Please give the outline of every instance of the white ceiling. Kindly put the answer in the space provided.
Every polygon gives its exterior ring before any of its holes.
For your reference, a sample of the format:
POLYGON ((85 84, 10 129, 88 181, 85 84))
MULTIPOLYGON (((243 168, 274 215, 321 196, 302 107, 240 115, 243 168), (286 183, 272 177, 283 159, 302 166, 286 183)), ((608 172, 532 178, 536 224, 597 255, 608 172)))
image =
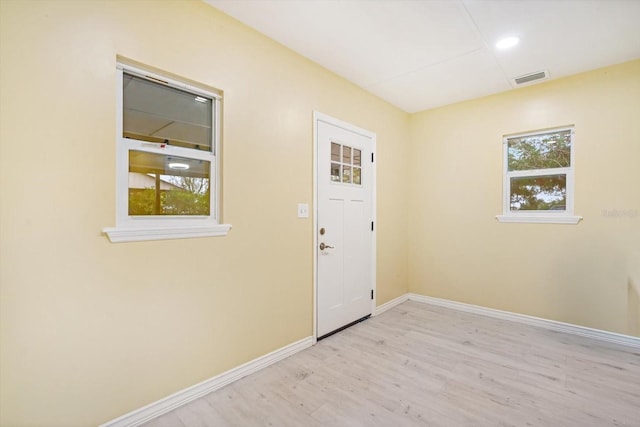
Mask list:
POLYGON ((514 87, 512 78, 546 69, 552 79, 630 60, 640 58, 640 0, 204 0, 209 4, 409 113, 508 90, 514 87), (501 52, 494 47, 497 40, 508 35, 519 36, 520 45, 501 52))

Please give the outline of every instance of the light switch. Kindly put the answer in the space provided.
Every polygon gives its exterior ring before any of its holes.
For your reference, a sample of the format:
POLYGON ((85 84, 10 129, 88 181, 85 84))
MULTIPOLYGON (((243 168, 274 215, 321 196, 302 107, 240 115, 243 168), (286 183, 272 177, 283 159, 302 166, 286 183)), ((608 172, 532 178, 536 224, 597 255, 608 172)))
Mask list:
POLYGON ((298 218, 308 218, 309 216, 309 208, 308 204, 305 204, 302 203, 298 204, 298 218))

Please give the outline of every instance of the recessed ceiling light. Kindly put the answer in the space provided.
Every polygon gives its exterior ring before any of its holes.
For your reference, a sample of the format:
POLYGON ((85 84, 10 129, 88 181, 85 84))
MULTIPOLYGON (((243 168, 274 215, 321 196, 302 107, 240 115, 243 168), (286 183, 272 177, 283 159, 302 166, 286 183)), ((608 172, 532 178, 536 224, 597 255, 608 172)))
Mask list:
POLYGON ((185 170, 189 169, 189 165, 185 163, 171 162, 173 163, 169 163, 168 165, 170 169, 185 170))
POLYGON ((198 95, 195 99, 195 101, 201 102, 202 103, 206 103, 207 101, 207 99, 203 97, 199 96, 198 95))
POLYGON ((518 44, 519 42, 519 38, 514 36, 510 36, 512 37, 507 37, 500 40, 496 43, 496 47, 499 49, 507 49, 512 47, 518 44))

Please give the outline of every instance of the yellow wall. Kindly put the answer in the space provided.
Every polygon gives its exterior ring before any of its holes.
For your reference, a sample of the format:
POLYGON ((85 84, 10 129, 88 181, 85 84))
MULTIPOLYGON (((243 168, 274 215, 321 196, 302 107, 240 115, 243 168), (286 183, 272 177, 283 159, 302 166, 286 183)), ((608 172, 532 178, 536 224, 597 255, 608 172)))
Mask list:
POLYGON ((314 109, 378 133, 378 242, 377 269, 378 305, 407 292, 406 194, 405 190, 409 116, 199 1, 0 1, 0 31, 1 97, 0 163, 1 195, 0 220, 1 345, 0 426, 87 426, 104 422, 312 334, 312 219, 296 218, 297 203, 312 203, 312 113, 314 109), (234 226, 228 237, 114 244, 101 234, 101 228, 115 225, 115 70, 116 54, 224 90, 223 219, 234 226))
POLYGON ((535 316, 621 333, 629 333, 628 285, 634 266, 633 255, 640 247, 640 60, 542 84, 416 114, 411 117, 409 230, 409 290, 416 293, 535 316), (575 212, 585 219, 577 225, 527 224, 498 223, 495 217, 502 210, 502 135, 571 124, 575 124, 575 212))
POLYGON ((198 1, 134 1, 0 1, 0 426, 81 426, 104 422, 312 334, 312 219, 296 219, 296 204, 312 202, 312 110, 320 111, 378 133, 377 303, 381 304, 408 291, 624 333, 630 332, 628 293, 633 260, 640 243, 640 195, 640 60, 410 116, 198 1), (119 244, 111 244, 99 231, 115 222, 115 68, 116 54, 224 90, 223 219, 234 227, 228 237, 119 244), (501 206, 502 134, 566 125, 576 125, 576 213, 585 219, 578 225, 497 224, 501 206), (602 213, 617 210, 617 217, 602 213))

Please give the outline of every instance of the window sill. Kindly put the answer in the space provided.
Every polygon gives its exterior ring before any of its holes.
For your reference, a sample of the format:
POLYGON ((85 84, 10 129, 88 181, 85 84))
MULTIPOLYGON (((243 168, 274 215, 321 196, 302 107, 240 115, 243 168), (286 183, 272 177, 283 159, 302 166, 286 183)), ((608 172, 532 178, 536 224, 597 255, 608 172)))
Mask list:
POLYGON ((102 230, 108 237, 111 243, 162 240, 192 238, 222 236, 226 236, 231 228, 231 224, 218 224, 218 225, 191 227, 175 227, 151 228, 105 228, 102 230))
POLYGON ((580 216, 540 215, 497 215, 496 217, 499 222, 504 223, 539 223, 562 224, 576 224, 583 218, 580 216))

